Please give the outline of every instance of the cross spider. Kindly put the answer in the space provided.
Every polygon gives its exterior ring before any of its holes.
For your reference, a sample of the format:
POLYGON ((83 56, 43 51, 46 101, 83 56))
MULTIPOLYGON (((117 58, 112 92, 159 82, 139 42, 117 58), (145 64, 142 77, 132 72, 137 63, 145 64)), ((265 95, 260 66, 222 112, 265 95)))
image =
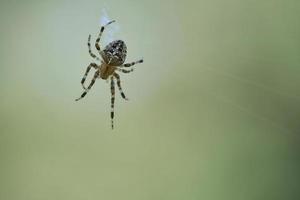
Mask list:
POLYGON ((121 85, 120 76, 115 72, 116 70, 125 73, 129 73, 133 71, 133 67, 128 70, 122 68, 125 67, 125 68, 133 66, 138 63, 142 63, 143 59, 134 62, 123 64, 125 60, 127 52, 127 48, 125 44, 122 40, 116 40, 111 42, 101 51, 100 48, 99 42, 102 34, 106 26, 116 21, 114 20, 109 22, 105 25, 101 27, 100 32, 96 41, 95 46, 103 60, 101 60, 91 51, 91 47, 90 43, 91 35, 89 35, 88 39, 88 43, 89 55, 102 63, 98 66, 96 63, 92 63, 88 66, 84 75, 81 81, 82 86, 84 91, 80 97, 75 100, 77 101, 85 97, 88 92, 91 88, 95 82, 97 78, 101 78, 107 81, 110 77, 111 85, 111 126, 113 130, 114 124, 113 125, 114 112, 115 90, 115 86, 114 77, 117 81, 117 85, 123 99, 128 100, 122 90, 121 85), (86 78, 92 66, 96 71, 87 89, 84 84, 86 78))

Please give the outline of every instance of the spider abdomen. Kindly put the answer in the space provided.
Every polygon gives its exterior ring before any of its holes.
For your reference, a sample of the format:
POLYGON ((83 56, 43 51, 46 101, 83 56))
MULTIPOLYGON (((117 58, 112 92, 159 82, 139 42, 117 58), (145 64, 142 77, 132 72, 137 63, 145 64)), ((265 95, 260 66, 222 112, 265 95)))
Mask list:
POLYGON ((125 43, 121 40, 116 40, 114 41, 113 41, 106 46, 102 52, 101 50, 101 54, 106 64, 113 66, 117 66, 122 65, 125 61, 127 53, 127 48, 125 43))

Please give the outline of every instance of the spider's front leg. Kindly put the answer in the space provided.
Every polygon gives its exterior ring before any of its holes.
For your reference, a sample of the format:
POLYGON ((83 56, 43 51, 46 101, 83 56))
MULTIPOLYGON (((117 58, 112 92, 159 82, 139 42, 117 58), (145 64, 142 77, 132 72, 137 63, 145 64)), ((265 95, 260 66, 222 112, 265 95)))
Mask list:
POLYGON ((122 90, 121 84, 120 77, 117 73, 114 73, 113 76, 117 79, 117 83, 118 87, 119 90, 123 99, 128 100, 122 90))
POLYGON ((92 67, 96 69, 98 68, 96 67, 98 67, 96 63, 91 63, 87 68, 85 73, 81 81, 82 86, 86 91, 86 86, 85 88, 84 83, 89 72, 92 67))
POLYGON ((95 46, 100 55, 101 55, 100 44, 99 46, 100 39, 105 28, 105 27, 114 22, 116 21, 114 20, 113 20, 109 22, 108 23, 101 27, 100 32, 96 40, 95 46))
POLYGON ((115 89, 113 77, 111 75, 111 126, 113 130, 114 126, 113 121, 114 115, 114 109, 115 93, 115 89))
POLYGON ((83 98, 91 88, 94 84, 100 73, 100 72, 101 71, 97 70, 94 75, 93 80, 92 78, 91 82, 88 87, 82 94, 79 98, 76 99, 76 101, 77 101, 83 98))

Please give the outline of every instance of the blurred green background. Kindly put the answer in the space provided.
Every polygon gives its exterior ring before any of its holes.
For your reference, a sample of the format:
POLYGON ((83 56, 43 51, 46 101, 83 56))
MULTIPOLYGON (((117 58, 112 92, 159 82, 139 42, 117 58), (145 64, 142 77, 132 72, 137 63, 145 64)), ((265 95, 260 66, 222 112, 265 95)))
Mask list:
MULTIPOLYGON (((0 40, 0 78, 1 98, 0 111, 0 200, 93 200, 97 199, 120 200, 186 199, 191 200, 205 199, 209 200, 300 199, 300 135, 300 64, 300 2, 296 0, 225 0, 164 1, 160 0, 96 1, 2 1, 0 8, 1 35, 0 40), (110 130, 110 91, 108 82, 99 79, 86 98, 78 102, 73 101, 82 93, 80 82, 87 65, 94 60, 89 56, 86 43, 89 33, 94 41, 100 27, 101 10, 105 9, 110 17, 118 22, 110 28, 119 27, 113 39, 124 39, 128 48, 127 62, 143 58, 145 62, 136 66, 132 74, 121 74, 123 89, 130 101, 124 102, 118 92, 115 107, 115 130, 110 130)), ((109 27, 103 35, 102 46, 109 42, 109 27)))

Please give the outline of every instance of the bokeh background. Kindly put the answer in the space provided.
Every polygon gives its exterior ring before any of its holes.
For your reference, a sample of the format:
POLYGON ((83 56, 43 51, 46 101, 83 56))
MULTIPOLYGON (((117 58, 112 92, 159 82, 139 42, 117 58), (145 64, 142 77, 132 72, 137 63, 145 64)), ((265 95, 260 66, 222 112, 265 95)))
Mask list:
POLYGON ((0 6, 0 86, 1 90, 0 119, 0 200, 86 200, 105 199, 109 200, 184 199, 193 200, 204 199, 209 200, 300 199, 300 130, 300 28, 299 24, 300 4, 299 0, 207 0, 173 1, 169 0, 77 1, 66 0, 30 1, 2 0, 0 6), (94 41, 99 30, 103 9, 116 23, 106 30, 101 41, 103 47, 111 39, 124 39, 128 48, 128 62, 143 58, 145 62, 136 66, 132 74, 122 74, 123 90, 130 100, 126 102, 117 94, 115 109, 116 114, 114 131, 110 127, 110 91, 108 82, 99 79, 85 99, 78 102, 73 101, 82 93, 80 82, 87 65, 94 60, 89 56, 86 43, 89 33, 94 41))

